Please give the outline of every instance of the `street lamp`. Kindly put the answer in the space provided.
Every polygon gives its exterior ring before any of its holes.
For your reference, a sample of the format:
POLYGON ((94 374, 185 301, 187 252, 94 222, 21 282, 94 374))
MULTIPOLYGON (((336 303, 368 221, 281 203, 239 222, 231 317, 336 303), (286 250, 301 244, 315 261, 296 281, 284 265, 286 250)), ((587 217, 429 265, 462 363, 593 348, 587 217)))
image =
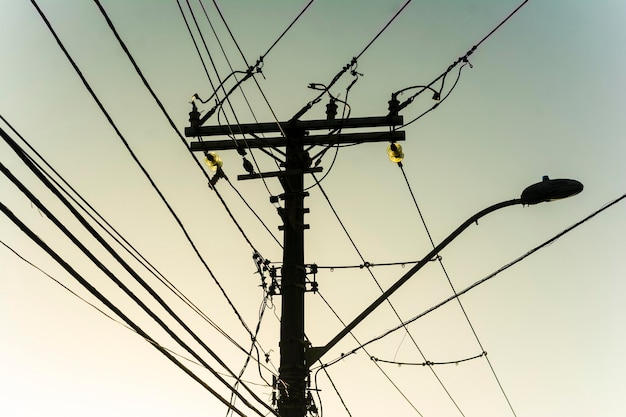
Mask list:
POLYGON ((526 188, 522 193, 520 198, 504 201, 493 205, 477 213, 468 219, 432 250, 378 298, 332 339, 326 345, 318 347, 309 347, 306 352, 306 364, 308 368, 318 360, 348 334, 375 309, 386 300, 453 240, 468 227, 487 214, 502 208, 514 205, 532 205, 570 197, 579 193, 583 190, 583 185, 579 181, 568 179, 550 179, 545 175, 542 181, 526 188))

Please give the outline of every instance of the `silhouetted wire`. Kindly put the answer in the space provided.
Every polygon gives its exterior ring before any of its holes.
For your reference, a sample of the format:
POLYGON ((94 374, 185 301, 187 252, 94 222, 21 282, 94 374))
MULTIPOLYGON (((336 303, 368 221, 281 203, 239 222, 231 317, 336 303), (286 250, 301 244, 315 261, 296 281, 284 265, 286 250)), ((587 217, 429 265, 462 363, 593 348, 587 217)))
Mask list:
MULTIPOLYGON (((253 358, 253 352, 256 347, 256 339, 259 333, 265 310, 266 304, 265 299, 263 299, 260 309, 259 313, 259 317, 254 332, 254 336, 248 353, 240 371, 237 377, 234 387, 236 389, 242 380, 243 376, 251 358, 253 358)), ((236 399, 235 392, 231 392, 230 403, 234 405, 236 403, 236 399)), ((272 385, 270 382, 265 380, 261 374, 261 377, 267 386, 271 387, 272 385)), ((227 411, 227 415, 231 412, 227 411)))
POLYGON ((72 185, 68 183, 62 175, 57 171, 48 162, 16 129, 0 114, 0 118, 45 165, 51 171, 59 178, 63 185, 56 181, 53 176, 44 170, 42 166, 31 157, 25 153, 24 154, 43 174, 77 206, 99 226, 117 243, 130 255, 168 288, 182 301, 186 304, 216 330, 241 349, 242 347, 204 313, 152 264, 127 240, 87 201, 82 196, 72 185), (64 187, 67 187, 80 201, 73 197, 64 187), (90 210, 96 215, 91 215, 90 210))
POLYGON ((438 362, 428 361, 418 363, 412 362, 403 362, 392 360, 388 360, 382 359, 375 357, 369 357, 372 361, 396 365, 401 366, 405 365, 410 366, 422 366, 445 365, 459 365, 457 364, 480 358, 488 354, 484 351, 482 353, 466 358, 460 359, 458 360, 438 362))
POLYGON ((382 263, 367 262, 357 265, 334 265, 330 266, 324 265, 316 265, 318 269, 328 269, 332 270, 339 269, 360 269, 372 267, 391 266, 400 266, 404 267, 405 265, 417 263, 419 261, 413 260, 409 261, 391 262, 382 263))
MULTIPOLYGON (((436 246, 416 198, 402 164, 398 164, 401 171, 410 194, 433 249, 436 247, 436 246)), ((495 369, 489 358, 485 355, 485 359, 490 369, 493 376, 499 387, 501 392, 505 399, 513 415, 517 415, 507 394, 506 393, 502 384, 496 373, 495 369)), ((478 345, 483 352, 486 351, 470 319, 468 314, 458 296, 456 298, 458 305, 470 328, 478 345)), ((442 257, 440 255, 438 259, 439 264, 454 295, 457 295, 456 289, 444 265, 442 257)), ((450 91, 450 92, 454 89, 454 85, 450 91)), ((460 73, 461 67, 459 70, 459 77, 460 73)))
POLYGON ((73 59, 52 27, 46 16, 37 4, 35 0, 31 0, 31 2, 37 10, 40 16, 46 25, 75 71, 107 120, 118 136, 133 159, 150 183, 151 185, 175 220, 193 249, 199 259, 216 284, 236 315, 240 322, 250 335, 252 334, 248 326, 213 273, 193 242, 182 222, 156 184, 130 147, 128 143, 100 101, 73 59))
MULTIPOLYGON (((50 23, 34 0, 31 1, 35 7, 53 35, 59 45, 98 105, 130 153, 133 158, 137 163, 172 214, 187 237, 192 246, 200 258, 230 304, 243 325, 249 331, 241 316, 225 293, 221 286, 201 257, 183 226, 182 223, 156 185, 136 157, 106 111, 69 54, 54 31, 50 23)), ((214 354, 210 348, 200 339, 188 327, 157 295, 138 275, 129 269, 130 268, 118 255, 113 253, 111 247, 106 248, 128 271, 175 319, 184 328, 193 336, 214 359, 233 374, 218 356, 214 354)), ((177 336, 173 334, 166 328, 164 328, 168 333, 199 360, 203 360, 189 349, 177 336)), ((267 405, 250 390, 245 386, 248 391, 261 403, 267 407, 267 405)), ((88 225, 81 216, 74 210, 73 214, 81 217, 83 225, 87 227, 88 225)), ((65 203, 71 211, 73 209, 65 199, 65 203)), ((105 243, 100 236, 99 242, 106 246, 105 243)), ((159 322, 158 316, 152 318, 159 322)), ((57 190, 57 197, 62 198, 57 190)), ((91 228, 90 232, 98 234, 91 228)), ((50 183, 46 184, 50 189, 50 183)), ((45 178, 39 177, 43 181, 45 178)))
MULTIPOLYGON (((398 392, 407 402, 413 410, 417 412, 417 414, 421 416, 421 414, 414 405, 402 391, 382 368, 378 364, 374 363, 380 372, 385 376, 398 392)), ((317 373, 324 368, 326 374, 329 379, 348 414, 350 413, 339 392, 327 371, 325 370, 326 366, 320 362, 321 366, 317 370, 314 377, 316 391, 321 406, 321 398, 319 398, 319 389, 317 389, 317 373)), ((341 318, 337 312, 323 296, 321 291, 317 291, 317 294, 344 327, 347 325, 341 318)), ((358 338, 350 331, 350 336, 360 345, 358 338)), ((369 352, 364 349, 364 352, 369 356, 371 356, 369 352)))
POLYGON ((315 0, 310 0, 301 11, 287 27, 281 34, 259 59, 262 63, 264 59, 270 52, 280 41, 285 35, 294 25, 306 11, 311 5, 315 0))
MULTIPOLYGON (((199 0, 199 3, 202 9, 217 42, 228 66, 232 74, 238 73, 234 69, 231 63, 220 39, 210 19, 203 2, 199 0)), ((248 143, 244 133, 242 135, 242 139, 248 152, 250 152, 252 159, 262 181, 269 195, 272 195, 264 175, 262 174, 254 153, 248 143)), ((235 78, 237 82, 236 86, 238 87, 247 106, 255 122, 258 123, 258 120, 249 100, 239 80, 235 74, 235 78)), ((241 154, 242 158, 246 155, 245 154, 241 154)), ((258 71, 260 69, 257 64, 258 71)), ((239 196, 243 199, 243 196, 239 196)))
POLYGON ((413 0, 407 0, 404 4, 391 18, 366 46, 362 49, 360 53, 351 59, 351 61, 342 68, 334 77, 328 85, 326 85, 324 90, 314 99, 310 101, 299 111, 293 116, 291 120, 297 120, 309 110, 315 104, 320 101, 324 94, 328 92, 335 83, 339 81, 344 74, 350 69, 355 67, 357 61, 390 26, 408 5, 413 0))
MULTIPOLYGON (((227 103, 232 113, 235 118, 236 123, 239 127, 239 122, 229 97, 230 93, 227 92, 218 71, 217 67, 208 47, 208 45, 205 39, 202 31, 197 20, 194 12, 189 1, 190 0, 186 0, 186 3, 195 26, 200 38, 205 51, 208 57, 214 72, 219 82, 219 86, 214 91, 217 95, 217 89, 221 88, 224 94, 223 100, 227 103)), ((230 126, 230 121, 229 123, 228 117, 224 111, 224 116, 228 125, 230 126)))
MULTIPOLYGON (((223 89, 224 97, 214 108, 218 108, 218 117, 220 110, 223 114, 227 124, 225 127, 229 132, 229 137, 236 143, 235 135, 231 128, 231 124, 228 117, 222 105, 225 101, 235 119, 235 124, 239 127, 239 131, 242 131, 239 119, 230 100, 230 94, 238 87, 243 95, 243 90, 239 81, 231 90, 227 92, 219 74, 217 67, 209 49, 199 24, 189 0, 185 0, 192 18, 214 72, 218 79, 219 83, 219 88, 223 89)), ((201 0, 199 1, 205 16, 224 55, 229 66, 230 64, 216 32, 215 31, 201 0)), ((264 178, 263 182, 270 196, 271 192, 264 178)), ((244 134, 242 134, 243 140, 246 145, 247 149, 251 149, 248 145, 244 134)), ((252 157, 258 170, 258 165, 253 154, 252 157)), ((217 90, 214 90, 214 95, 217 95, 217 90)), ((231 66, 231 74, 234 71, 231 66)), ((218 124, 220 119, 218 118, 218 124)), ((243 196, 239 196, 243 199, 243 196)), ((246 97, 246 102, 248 101, 246 97)))
MULTIPOLYGON (((96 223, 130 255, 143 266, 149 272, 169 289, 178 298, 190 307, 190 308, 243 353, 247 353, 247 351, 225 331, 214 322, 198 307, 190 300, 170 281, 153 265, 129 242, 88 202, 69 184, 23 136, 0 114, 0 118, 55 175, 60 179, 64 186, 68 188, 77 196, 80 201, 78 201, 68 192, 64 188, 31 157, 24 152, 24 156, 28 158, 37 168, 46 177, 76 205, 82 209, 86 215, 96 223), (86 210, 83 204, 87 206, 95 215, 86 210)), ((259 366, 264 366, 268 371, 272 371, 259 362, 259 366)))
POLYGON ((196 50, 202 66, 208 79, 214 94, 217 94, 217 89, 213 83, 207 67, 198 45, 196 41, 190 26, 179 0, 176 0, 179 9, 182 17, 189 33, 193 43, 196 50))
MULTIPOLYGON (((152 339, 141 327, 136 324, 109 300, 86 280, 38 236, 19 219, 10 209, 0 202, 0 209, 18 228, 47 253, 87 290, 125 322, 138 334, 145 339, 150 341, 152 345, 177 366, 193 379, 204 387, 208 391, 227 407, 243 417, 247 416, 231 404, 216 391, 188 368, 186 367, 171 354, 152 339)), ((262 413, 253 407, 249 408, 254 411, 260 416, 265 417, 262 413)))
MULTIPOLYGON (((346 96, 345 100, 341 100, 333 95, 329 92, 327 92, 331 99, 332 100, 340 102, 344 105, 342 110, 340 127, 330 132, 328 135, 337 134, 337 144, 327 146, 320 152, 312 157, 311 160, 316 160, 315 166, 319 165, 325 153, 332 148, 336 148, 330 165, 321 179, 315 180, 314 184, 303 190, 306 191, 313 188, 323 181, 330 173, 337 159, 341 140, 341 132, 343 128, 343 123, 350 117, 351 109, 348 103, 348 96, 351 89, 358 79, 358 75, 346 90, 346 96)), ((313 147, 312 145, 309 149, 313 147)))
POLYGON ((10 251, 16 256, 24 262, 40 272, 70 293, 102 314, 106 317, 130 330, 136 332, 133 328, 115 318, 96 305, 84 298, 67 286, 47 272, 27 259, 10 246, 0 239, 0 243, 10 251))
MULTIPOLYGON (((4 246, 16 256, 24 262, 40 272, 83 302, 85 303, 115 323, 136 334, 138 334, 134 328, 112 316, 97 306, 75 292, 50 274, 23 256, 4 242, 0 240, 0 244, 4 246)), ((161 345, 158 347, 164 349, 173 355, 193 364, 201 367, 205 367, 202 364, 194 360, 181 355, 176 352, 161 345)), ((267 386, 267 382, 260 384, 250 381, 246 381, 247 384, 262 386, 267 386)), ((150 339, 145 339, 148 343, 157 344, 156 340, 150 339)), ((220 373, 221 376, 231 377, 229 374, 220 373)))
MULTIPOLYGON (((560 238, 593 218, 614 205, 626 199, 626 193, 621 196, 606 204, 599 209, 550 238, 545 241, 514 260, 506 264, 487 276, 475 282, 469 286, 426 310, 403 323, 406 325, 410 324, 441 307, 491 279, 540 250, 550 245, 560 238)), ((340 357, 324 365, 329 366, 342 360, 346 357, 385 337, 394 332, 403 328, 403 326, 397 326, 391 329, 348 352, 344 354, 340 357)))
MULTIPOLYGON (((232 40, 240 54, 246 66, 250 67, 244 53, 235 38, 233 33, 230 28, 219 6, 215 0, 212 1, 232 40)), ((287 136, 278 119, 275 112, 263 90, 260 85, 257 79, 253 76, 252 78, 272 115, 283 137, 287 137, 287 136)))
MULTIPOLYGON (((318 182, 318 187, 328 204, 356 252, 363 262, 365 261, 358 247, 350 235, 331 202, 328 196, 321 185, 318 182)), ((463 416, 464 415, 455 401, 441 380, 432 367, 430 367, 434 377, 435 377, 452 402, 463 416)), ((427 359, 410 332, 405 328, 406 332, 423 359, 427 359)), ((385 300, 401 324, 403 321, 399 314, 389 299, 385 300)), ((381 292, 385 292, 378 281, 370 268, 366 269, 381 292)), ((385 373, 385 375, 398 390, 397 386, 385 373)), ((316 175, 312 173, 313 178, 316 180, 316 175)), ((408 401, 403 392, 399 391, 404 396, 408 401)), ((376 363, 376 366, 383 370, 376 363)))
MULTIPOLYGON (((203 58, 200 50, 196 41, 183 9, 180 3, 180 0, 177 0, 177 5, 178 3, 179 10, 187 28, 189 34, 195 47, 197 53, 200 59, 202 65, 208 78, 212 88, 214 92, 209 99, 205 100, 199 100, 204 103, 210 100, 212 97, 217 95, 219 88, 224 88, 224 83, 230 76, 234 76, 238 71, 234 71, 222 81, 218 87, 216 88, 213 84, 206 65, 203 58)), ((221 100, 219 104, 214 107, 213 111, 221 106, 221 105, 226 98, 247 78, 242 79, 244 80, 238 80, 236 85, 227 92, 225 97, 221 100)), ((246 77, 251 76, 252 72, 252 68, 249 68, 247 72, 242 72, 246 74, 246 77)), ((186 141, 181 137, 181 139, 187 148, 188 148, 186 141)), ((193 14, 191 7, 188 2, 187 3, 192 14, 193 14)), ((226 203, 220 196, 220 199, 224 205, 226 203)), ((194 160, 199 164, 199 162, 194 156, 194 160)), ((217 192, 217 188, 213 187, 212 188, 217 192)), ((248 203, 244 201, 248 207, 248 203)), ((230 133, 232 137, 232 132, 230 132, 230 133)), ((239 196, 242 198, 243 200, 243 196, 239 196)), ((232 216, 230 212, 228 213, 232 216)), ((192 153, 191 151, 190 149, 190 153, 192 153)), ((203 8, 204 11, 204 5, 203 8)), ((256 159, 255 162, 256 165, 256 159)), ((195 21, 195 16, 194 19, 195 21)), ((205 46, 206 48, 206 43, 205 46)), ((254 160, 254 155, 253 158, 254 160)), ((204 168, 203 171, 204 173, 204 168)), ((265 184, 265 179, 264 182, 265 184)), ((267 184, 266 187, 267 189, 267 184)), ((268 191, 269 193, 269 188, 268 191)))
MULTIPOLYGON (((316 388, 318 385, 317 378, 320 370, 323 370, 330 382, 333 389, 337 395, 341 403, 349 416, 352 417, 352 414, 348 408, 343 398, 334 382, 330 376, 328 371, 324 366, 315 372, 314 377, 314 381, 316 388)), ((318 417, 323 417, 323 413, 322 400, 320 394, 320 390, 316 389, 316 393, 318 398, 320 412, 318 417)))
POLYGON ((396 130, 401 129, 417 121, 427 114, 439 107, 450 95, 457 85, 460 79, 462 70, 467 64, 463 64, 463 65, 459 67, 456 79, 452 86, 446 95, 441 98, 441 100, 436 103, 428 109, 416 117, 405 123, 399 126, 396 126, 392 129, 396 130))
POLYGON ((227 176, 223 177, 231 187, 241 198, 244 203, 255 216, 261 223, 268 232, 281 248, 283 247, 283 246, 279 240, 262 220, 256 212, 247 202, 241 195, 237 188, 234 187, 234 186, 227 176))
POLYGON ((469 57, 476 51, 478 47, 490 37, 498 30, 512 17, 530 0, 524 0, 523 2, 476 44, 462 56, 455 61, 440 75, 428 84, 426 85, 419 91, 400 104, 396 111, 399 111, 408 105, 419 95, 426 90, 431 88, 434 84, 440 80, 442 80, 442 88, 446 75, 460 63, 469 63, 469 57))
POLYGON ((407 0, 401 7, 383 27, 374 37, 363 49, 355 58, 357 61, 372 45, 389 27, 411 2, 413 0, 407 0))
MULTIPOLYGON (((102 237, 37 168, 24 153, 22 149, 8 136, 4 130, 0 128, 0 133, 4 140, 14 151, 29 169, 41 182, 46 188, 54 194, 81 224, 107 251, 159 304, 211 357, 233 376, 235 375, 218 355, 211 349, 204 342, 164 301, 121 257, 102 237)), ((165 324, 163 320, 157 315, 137 296, 124 284, 101 262, 53 214, 36 198, 32 192, 19 181, 1 162, 0 171, 49 219, 103 272, 130 298, 139 306, 174 340, 197 360, 205 366, 216 378, 230 389, 234 390, 210 365, 165 324)), ((247 385, 241 385, 260 403, 272 411, 247 385)), ((252 405, 237 393, 247 406, 252 405)))

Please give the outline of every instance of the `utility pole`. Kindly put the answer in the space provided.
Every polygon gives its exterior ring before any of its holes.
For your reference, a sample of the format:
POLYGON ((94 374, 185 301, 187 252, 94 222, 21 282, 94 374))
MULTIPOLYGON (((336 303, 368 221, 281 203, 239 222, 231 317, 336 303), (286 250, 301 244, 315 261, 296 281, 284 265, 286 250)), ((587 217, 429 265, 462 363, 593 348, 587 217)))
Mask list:
POLYGON ((304 223, 304 215, 309 211, 304 204, 304 198, 309 195, 304 190, 304 175, 322 171, 322 167, 311 167, 312 160, 307 149, 316 145, 327 146, 373 142, 396 142, 405 140, 404 131, 342 133, 346 130, 401 126, 404 120, 394 112, 387 116, 335 120, 336 106, 333 101, 327 106, 327 120, 300 121, 295 118, 286 122, 257 123, 222 126, 201 126, 202 120, 194 102, 190 117, 190 127, 185 129, 185 137, 232 136, 228 139, 191 142, 190 149, 195 152, 205 152, 220 150, 244 150, 256 148, 286 149, 278 152, 285 157, 281 164, 284 169, 274 172, 244 174, 237 177, 241 180, 277 177, 283 188, 283 195, 269 197, 272 202, 284 201, 284 208, 277 209, 283 223, 279 228, 284 232, 283 239, 284 245, 281 278, 279 285, 281 298, 280 362, 278 383, 278 413, 280 417, 305 417, 313 401, 307 389, 310 363, 307 359, 307 352, 311 347, 305 335, 305 291, 307 293, 304 236, 304 230, 310 227, 304 223), (310 135, 310 131, 327 130, 331 134, 310 135), (250 135, 253 139, 231 139, 242 135, 250 135), (278 134, 277 137, 260 137, 266 134, 278 134))

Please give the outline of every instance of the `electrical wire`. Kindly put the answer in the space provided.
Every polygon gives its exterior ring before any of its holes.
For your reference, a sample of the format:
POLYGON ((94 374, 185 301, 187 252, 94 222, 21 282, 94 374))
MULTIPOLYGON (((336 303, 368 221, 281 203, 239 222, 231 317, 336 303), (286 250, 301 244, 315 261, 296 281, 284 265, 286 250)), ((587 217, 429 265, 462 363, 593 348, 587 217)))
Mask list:
MULTIPOLYGON (((402 164, 398 163, 409 192, 411 196, 432 247, 435 248, 436 246, 416 198, 411 187, 407 176, 402 164)), ((485 355, 485 360, 487 363, 493 376, 499 387, 501 392, 505 399, 513 415, 517 416, 508 395, 507 395, 501 382, 490 359, 485 355)), ((459 307, 469 326, 480 349, 485 353, 485 349, 470 319, 468 314, 458 296, 456 299, 459 307)), ((456 289, 444 265, 442 257, 438 255, 437 260, 454 295, 457 295, 456 289)), ((450 92, 454 89, 454 85, 450 91, 450 92)), ((460 70, 462 66, 459 70, 459 77, 460 75, 460 70)))
POLYGON ((396 365, 401 366, 405 365, 412 366, 422 366, 445 365, 451 365, 449 364, 457 365, 461 363, 469 361, 480 358, 484 356, 487 357, 487 352, 483 351, 482 353, 470 357, 452 361, 435 362, 431 361, 427 361, 419 363, 411 362, 401 362, 393 360, 386 360, 371 356, 370 358, 372 361, 396 365))
MULTIPOLYGON (((87 281, 49 246, 21 221, 10 209, 0 202, 0 209, 18 228, 47 253, 85 288, 119 317, 123 320, 144 339, 152 341, 151 345, 155 347, 161 353, 193 379, 201 385, 227 407, 242 417, 247 417, 244 413, 232 405, 216 391, 188 368, 186 367, 171 354, 157 343, 140 327, 136 324, 109 300, 87 281)), ((265 415, 252 407, 251 409, 262 417, 265 415)))
POLYGON ((232 183, 228 178, 229 177, 225 176, 225 179, 227 182, 231 187, 236 194, 239 195, 244 203, 248 208, 261 223, 263 226, 268 232, 280 247, 283 248, 283 246, 276 236, 275 236, 269 228, 256 212, 248 203, 243 197, 239 191, 232 183))
POLYGON ((260 62, 264 62, 263 61, 274 47, 275 47, 286 34, 295 24, 300 18, 307 10, 312 4, 315 0, 309 0, 309 1, 296 17, 293 20, 274 42, 259 59, 260 62))
MULTIPOLYGON (((365 263, 365 259, 359 250, 356 244, 348 232, 345 226, 339 217, 328 196, 320 184, 318 183, 319 188, 338 221, 361 260, 365 263)), ((433 375, 456 408, 463 417, 464 414, 439 376, 433 368, 429 367, 433 375)), ((405 328, 406 333, 409 337, 417 350, 425 361, 427 361, 425 355, 408 329, 409 328, 405 328)), ((386 300, 386 302, 389 306, 394 314, 401 323, 404 323, 399 314, 389 299, 386 300)), ((378 281, 370 268, 366 268, 375 283, 381 292, 385 292, 378 281)), ((314 172, 312 175, 315 180, 316 178, 314 172)))
POLYGON ((0 244, 1 244, 16 256, 24 262, 40 272, 60 286, 74 296, 99 312, 109 319, 117 323, 134 332, 136 331, 131 327, 121 321, 118 320, 108 313, 93 303, 84 298, 50 274, 27 259, 7 244, 4 241, 0 240, 0 244))
POLYGON ((182 222, 169 203, 149 174, 130 147, 128 143, 100 101, 73 59, 54 30, 51 24, 35 0, 31 0, 31 2, 44 22, 73 68, 111 126, 114 130, 135 162, 148 180, 155 191, 159 196, 166 207, 173 217, 197 256, 217 286, 244 328, 252 335, 251 331, 223 288, 200 253, 195 244, 192 240, 182 222))
POLYGON ((309 102, 290 119, 293 121, 297 120, 313 107, 313 105, 320 101, 324 94, 327 93, 334 84, 339 81, 343 75, 351 69, 353 72, 356 65, 357 65, 357 61, 390 26, 395 20, 404 10, 412 0, 407 0, 404 4, 389 20, 383 27, 356 56, 338 72, 331 81, 317 97, 309 102))
MULTIPOLYGON (((234 374, 217 354, 204 343, 164 301, 113 249, 77 211, 32 163, 29 159, 24 156, 23 152, 19 147, 1 128, 0 134, 3 138, 26 165, 38 178, 66 207, 81 224, 115 259, 167 312, 197 343, 201 345, 206 352, 234 377, 234 374)), ((197 360, 205 366, 217 379, 232 390, 231 386, 176 334, 124 284, 89 251, 27 188, 0 162, 0 171, 48 218, 100 269, 128 296, 150 316, 174 340, 197 360)), ((253 397, 260 403, 273 411, 251 390, 246 385, 242 384, 253 397)), ((246 405, 254 408, 249 402, 237 393, 246 405)))
MULTIPOLYGON (((473 46, 462 56, 455 61, 440 75, 428 84, 423 87, 420 91, 413 95, 393 109, 390 109, 390 112, 394 112, 396 113, 413 102, 414 99, 423 92, 432 88, 432 86, 440 80, 442 80, 442 88, 446 77, 459 63, 469 64, 469 58, 478 48, 482 44, 498 30, 523 7, 530 0, 525 0, 505 18, 477 43, 473 46)), ((392 98, 400 92, 400 91, 392 94, 392 98)))
MULTIPOLYGON (((50 279, 74 296, 100 313, 115 323, 136 334, 138 333, 127 324, 122 321, 115 318, 93 303, 84 298, 40 267, 30 261, 4 242, 0 240, 0 244, 4 246, 18 258, 50 279)), ((200 363, 198 362, 179 354, 172 350, 159 345, 161 348, 166 350, 173 355, 193 364, 198 366, 205 367, 200 363)), ((263 386, 267 386, 266 383, 262 385, 250 381, 246 381, 247 384, 263 386)), ((145 339, 148 343, 155 344, 157 343, 152 339, 145 339)), ((226 377, 231 377, 230 375, 221 373, 219 374, 226 377)))
MULTIPOLYGON (((244 53, 235 38, 233 33, 230 28, 219 6, 215 0, 212 1, 214 5, 232 40, 240 54, 246 66, 250 67, 244 53)), ((251 76, 254 81, 269 110, 283 137, 287 137, 277 117, 275 112, 263 90, 255 76, 251 76)), ((298 20, 302 13, 301 14, 294 20, 298 20)), ((257 67, 259 63, 257 62, 257 67)), ((304 9, 308 8, 308 6, 304 9)), ((290 27, 294 25, 292 24, 290 27)), ((282 37, 284 34, 280 36, 282 37)))
MULTIPOLYGON (((263 299, 260 309, 259 316, 255 329, 254 333, 254 337, 252 341, 250 349, 247 355, 243 365, 237 377, 234 388, 236 389, 240 383, 251 358, 253 357, 252 353, 256 346, 256 339, 259 333, 265 310, 266 304, 265 299, 263 299)), ((234 405, 236 400, 234 390, 231 394, 230 402, 234 405)), ((264 379, 263 379, 266 385, 271 387, 273 385, 264 379)), ((230 410, 227 410, 227 416, 230 412, 230 410)))
MULTIPOLYGON (((563 236, 577 228, 609 208, 626 199, 626 194, 623 195, 608 203, 584 218, 533 248, 514 260, 506 264, 485 277, 475 282, 469 286, 428 309, 403 323, 406 325, 410 324, 452 301, 491 279, 540 250, 550 245, 563 236)), ((385 337, 394 332, 403 328, 403 326, 397 326, 372 339, 343 355, 339 358, 328 363, 324 366, 329 366, 342 360, 346 357, 385 337)))
POLYGON ((462 70, 468 64, 464 64, 459 67, 456 79, 452 86, 446 95, 445 95, 436 103, 428 109, 416 117, 405 123, 399 126, 395 126, 394 129, 395 130, 401 129, 414 123, 419 120, 427 114, 439 107, 450 95, 457 85, 460 79, 462 70))
POLYGON ((411 2, 413 0, 407 0, 401 7, 383 27, 374 37, 363 49, 354 59, 357 60, 369 49, 372 45, 389 27, 411 2))
MULTIPOLYGON (((24 153, 42 174, 43 174, 77 206, 79 207, 118 244, 156 278, 168 288, 175 295, 217 331, 242 352, 246 353, 247 351, 225 331, 214 322, 200 309, 190 300, 169 280, 153 265, 130 243, 90 204, 68 183, 24 137, 0 114, 0 118, 28 147, 61 181, 68 188, 83 202, 78 201, 69 193, 31 157, 24 153), (86 205, 98 218, 94 217, 82 204, 86 205)), ((260 362, 258 366, 263 366, 260 362)), ((269 368, 266 369, 271 372, 269 368)))
POLYGON ((331 99, 331 103, 338 101, 344 105, 342 110, 341 119, 342 123, 338 128, 328 133, 328 136, 335 134, 337 135, 337 143, 334 145, 328 145, 320 152, 312 157, 311 160, 316 160, 314 165, 316 166, 320 164, 323 156, 330 148, 335 148, 335 152, 333 158, 329 167, 324 175, 312 185, 304 189, 304 191, 314 188, 317 184, 322 182, 330 173, 337 159, 341 140, 341 132, 343 128, 343 122, 350 117, 351 109, 348 103, 348 96, 351 88, 359 78, 355 70, 355 78, 351 84, 347 87, 345 100, 341 100, 337 97, 333 96, 330 92, 327 92, 331 99))
MULTIPOLYGON (((258 123, 258 120, 253 110, 250 102, 243 89, 242 84, 244 80, 240 83, 235 74, 241 72, 239 71, 235 71, 231 63, 220 39, 210 19, 203 2, 199 0, 199 3, 201 7, 217 42, 231 72, 231 74, 234 74, 237 82, 236 86, 240 91, 245 102, 255 122, 258 123)), ((243 141, 248 152, 250 152, 254 165, 259 173, 261 172, 258 163, 254 154, 246 139, 245 134, 242 134, 243 141)), ((272 195, 264 175, 260 174, 260 178, 269 194, 272 195)), ((246 151, 238 148, 238 151, 244 160, 245 162, 245 157, 246 151)), ((255 66, 258 72, 261 70, 258 62, 255 66)), ((246 73, 246 77, 250 73, 250 69, 246 73)), ((231 106, 231 111, 234 111, 231 106)), ((238 120, 237 123, 239 125, 238 120)))

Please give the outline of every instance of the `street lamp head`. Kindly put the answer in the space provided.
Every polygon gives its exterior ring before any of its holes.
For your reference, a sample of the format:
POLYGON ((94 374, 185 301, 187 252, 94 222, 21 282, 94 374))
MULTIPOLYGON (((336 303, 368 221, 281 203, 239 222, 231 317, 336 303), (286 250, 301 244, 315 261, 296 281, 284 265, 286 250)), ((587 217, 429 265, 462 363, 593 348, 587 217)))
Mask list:
POLYGON ((547 176, 544 176, 542 182, 531 185, 524 190, 521 195, 521 200, 522 204, 531 205, 570 197, 579 193, 583 190, 583 184, 576 180, 568 179, 551 179, 547 176))

